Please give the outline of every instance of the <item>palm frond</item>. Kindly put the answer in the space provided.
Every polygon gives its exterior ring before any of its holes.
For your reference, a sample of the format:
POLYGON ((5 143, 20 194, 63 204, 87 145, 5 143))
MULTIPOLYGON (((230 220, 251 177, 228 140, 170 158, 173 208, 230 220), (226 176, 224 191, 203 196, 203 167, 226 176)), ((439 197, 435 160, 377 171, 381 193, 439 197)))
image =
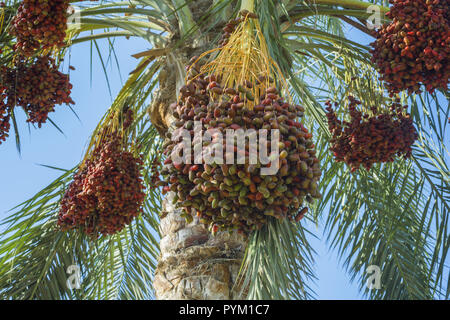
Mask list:
MULTIPOLYGON (((353 279, 359 278, 360 288, 371 299, 402 299, 443 297, 449 291, 444 282, 448 272, 445 263, 448 251, 448 210, 447 206, 449 193, 446 149, 443 137, 446 130, 445 111, 435 99, 431 99, 434 103, 418 103, 424 110, 417 112, 416 122, 428 113, 430 126, 425 131, 422 124, 417 123, 421 137, 414 152, 412 161, 399 161, 395 164, 380 166, 368 172, 360 170, 359 176, 351 175, 343 165, 335 163, 332 154, 327 151, 329 136, 326 120, 321 103, 330 98, 338 101, 349 93, 349 70, 359 70, 362 65, 373 69, 367 48, 340 36, 340 27, 330 29, 326 19, 314 16, 314 20, 304 19, 286 29, 285 34, 289 52, 294 59, 294 71, 289 71, 294 96, 299 103, 307 107, 307 124, 315 129, 316 145, 325 174, 320 186, 324 195, 316 210, 317 217, 326 216, 326 234, 333 247, 337 249, 353 279), (383 273, 381 290, 368 290, 365 283, 367 279, 366 268, 372 264, 378 264, 383 273), (309 36, 302 36, 302 30, 314 29, 309 36)), ((368 82, 357 90, 376 97, 378 89, 368 82)), ((429 94, 424 94, 421 100, 429 99, 429 94)))
MULTIPOLYGON (((8 227, 0 242, 0 295, 7 299, 86 299, 151 298, 151 279, 159 251, 158 246, 158 215, 160 208, 160 193, 151 186, 150 172, 145 172, 144 179, 147 190, 147 195, 143 214, 129 226, 114 236, 101 238, 93 241, 75 231, 61 232, 56 227, 56 221, 59 210, 59 202, 72 178, 76 168, 66 172, 30 199, 14 209, 13 213, 3 222, 8 227), (81 269, 81 290, 71 291, 66 284, 68 277, 66 271, 69 265, 78 265, 81 269), (133 287, 128 286, 133 281, 133 287)), ((128 107, 135 110, 138 116, 134 121, 130 139, 140 143, 146 167, 150 167, 154 156, 160 152, 161 142, 155 129, 145 117, 147 99, 156 82, 154 79, 159 69, 159 63, 155 62, 146 69, 133 73, 106 114, 118 108, 128 107)))
POLYGON ((308 240, 312 234, 300 225, 285 221, 278 221, 274 219, 261 229, 252 233, 249 241, 241 270, 242 280, 242 288, 246 290, 246 298, 252 300, 284 300, 288 299, 305 300, 314 298, 315 294, 309 283, 315 280, 313 265, 315 252, 308 240))

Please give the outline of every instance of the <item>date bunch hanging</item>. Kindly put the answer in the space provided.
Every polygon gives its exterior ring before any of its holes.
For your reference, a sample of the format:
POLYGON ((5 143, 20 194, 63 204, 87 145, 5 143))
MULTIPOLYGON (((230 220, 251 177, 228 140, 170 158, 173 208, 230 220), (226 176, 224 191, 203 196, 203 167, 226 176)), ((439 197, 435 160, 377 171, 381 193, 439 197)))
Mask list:
POLYGON ((40 127, 48 118, 48 114, 54 111, 55 105, 66 104, 75 104, 70 97, 72 85, 69 81, 69 76, 60 72, 54 59, 48 56, 34 58, 31 63, 22 58, 18 58, 14 66, 10 68, 5 66, 1 68, 0 87, 3 87, 2 102, 10 110, 16 106, 23 107, 28 116, 27 122, 34 123, 40 127))
POLYGON ((99 135, 95 148, 91 151, 74 176, 73 181, 68 187, 60 204, 60 208, 57 225, 63 230, 76 229, 92 237, 111 235, 119 232, 135 218, 140 215, 145 197, 145 189, 142 176, 143 166, 142 158, 134 153, 118 132, 113 131, 106 134, 99 135))
POLYGON ((402 106, 398 100, 392 103, 389 108, 383 111, 376 107, 372 107, 365 111, 358 110, 358 107, 362 105, 362 102, 349 95, 349 102, 348 109, 349 121, 343 120, 339 120, 331 102, 327 100, 327 114, 329 129, 332 135, 330 148, 338 162, 344 162, 351 167, 352 172, 357 170, 362 166, 369 170, 374 164, 379 163, 392 162, 397 157, 410 158, 412 151, 412 146, 418 137, 417 133, 410 115, 406 113, 407 106, 402 106))
POLYGON ((14 48, 23 55, 30 56, 39 50, 51 49, 55 47, 62 47, 66 44, 64 42, 67 26, 68 10, 70 3, 68 0, 23 0, 19 6, 16 15, 13 19, 10 30, 10 34, 16 37, 17 42, 14 48))
POLYGON ((277 72, 275 63, 270 60, 259 26, 252 16, 243 11, 241 24, 233 24, 235 31, 227 36, 226 41, 212 60, 203 64, 198 62, 212 52, 193 58, 187 67, 188 73, 185 86, 181 87, 179 102, 172 106, 176 130, 168 136, 164 152, 167 156, 161 172, 165 180, 160 183, 164 192, 174 192, 173 202, 183 210, 183 215, 189 223, 195 214, 213 233, 222 230, 237 230, 245 235, 265 225, 271 216, 282 219, 300 220, 306 212, 305 203, 321 197, 318 187, 321 172, 311 134, 300 121, 304 114, 304 108, 290 103, 283 98, 276 86, 276 78, 281 79, 277 72), (174 161, 180 154, 180 147, 186 138, 192 147, 182 161, 174 161), (204 141, 201 148, 202 159, 196 161, 197 144, 207 135, 211 138, 204 141), (247 134, 248 142, 240 146, 238 140, 247 134), (204 154, 214 156, 210 162, 205 159, 204 154), (234 135, 231 144, 228 136, 232 131, 234 135), (256 150, 257 154, 253 162, 251 158, 256 150), (268 156, 262 161, 261 154, 268 156), (256 29, 257 36, 251 36, 256 29), (262 139, 261 133, 268 133, 262 139))
POLYGON ((391 10, 387 13, 387 17, 391 18, 392 22, 383 26, 374 33, 376 41, 372 43, 373 60, 388 90, 392 95, 405 90, 409 93, 420 93, 422 84, 431 94, 437 89, 447 90, 450 72, 450 2, 446 0, 389 0, 392 5, 391 10))
POLYGON ((1 86, 1 83, 0 86, 0 145, 9 136, 10 124, 10 116, 11 118, 10 110, 11 108, 5 103, 6 97, 6 88, 1 86))

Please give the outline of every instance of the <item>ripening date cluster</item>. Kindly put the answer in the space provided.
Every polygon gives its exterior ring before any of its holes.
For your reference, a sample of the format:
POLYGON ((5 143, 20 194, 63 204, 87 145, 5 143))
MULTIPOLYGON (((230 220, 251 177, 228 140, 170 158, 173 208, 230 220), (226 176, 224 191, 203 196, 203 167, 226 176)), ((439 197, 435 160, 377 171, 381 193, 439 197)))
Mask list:
POLYGON ((40 127, 48 118, 48 114, 54 111, 55 105, 64 104, 75 104, 70 97, 72 86, 69 81, 69 76, 59 71, 54 59, 47 56, 37 57, 31 65, 23 59, 18 61, 15 66, 11 68, 5 67, 0 67, 1 73, 0 84, 3 88, 2 103, 10 110, 16 106, 23 107, 28 116, 27 122, 34 123, 40 127))
POLYGON ((414 93, 420 93, 422 84, 428 92, 432 93, 439 88, 445 90, 447 89, 450 73, 450 1, 446 0, 389 0, 393 6, 387 16, 392 19, 391 23, 383 26, 375 33, 376 41, 372 45, 373 60, 387 88, 391 95, 407 90, 409 94, 414 93))
POLYGON ((145 197, 143 179, 141 173, 143 169, 143 160, 139 157, 135 157, 130 151, 125 151, 117 138, 109 138, 103 143, 99 145, 93 153, 93 157, 88 159, 80 171, 76 173, 61 202, 58 223, 61 230, 78 229, 88 235, 95 237, 114 234, 120 231, 134 219, 140 215, 145 197))
POLYGON ((70 4, 69 0, 23 0, 20 4, 16 14, 12 21, 12 25, 10 29, 10 34, 16 37, 17 42, 14 48, 23 55, 29 56, 33 55, 36 51, 56 47, 63 47, 67 28, 68 9, 70 4))
POLYGON ((218 43, 219 47, 223 47, 227 44, 229 39, 231 35, 235 30, 237 25, 244 21, 247 18, 253 19, 257 19, 259 17, 254 13, 252 13, 247 10, 241 10, 239 14, 241 17, 236 18, 231 20, 227 23, 223 29, 223 32, 220 39, 218 43))
POLYGON ((0 86, 0 145, 9 136, 10 124, 10 110, 11 108, 3 101, 7 98, 5 92, 6 88, 1 86, 1 83, 0 86))
POLYGON ((219 43, 219 47, 223 47, 227 44, 229 39, 231 35, 235 30, 237 25, 242 22, 242 19, 241 18, 237 18, 228 22, 224 28, 223 27, 223 32, 220 39, 219 40, 218 45, 219 43))
POLYGON ((412 152, 412 146, 418 137, 417 133, 410 115, 404 113, 407 106, 403 106, 397 101, 391 105, 388 112, 380 113, 375 106, 371 108, 371 114, 362 112, 356 109, 362 103, 350 95, 348 109, 351 120, 349 121, 339 120, 330 101, 326 101, 327 109, 326 107, 329 129, 332 134, 331 145, 331 150, 334 154, 336 162, 344 162, 351 167, 352 172, 357 170, 362 166, 369 170, 376 163, 393 162, 396 156, 410 157, 412 152))
MULTIPOLYGON (((248 234, 253 230, 259 229, 267 223, 269 218, 300 220, 308 209, 303 205, 321 196, 317 186, 321 173, 312 135, 299 120, 304 115, 304 107, 288 104, 280 95, 274 86, 264 89, 260 97, 254 97, 251 91, 253 84, 247 80, 234 88, 224 87, 220 76, 200 74, 195 65, 189 73, 187 84, 181 88, 181 98, 178 104, 173 105, 173 114, 177 120, 175 124, 176 128, 188 130, 194 139, 194 121, 202 124, 202 136, 208 130, 214 130, 222 135, 215 135, 209 144, 205 142, 205 149, 220 144, 223 151, 223 159, 219 162, 195 164, 192 153, 190 164, 178 163, 173 162, 172 154, 177 152, 181 136, 177 135, 175 130, 170 140, 165 143, 164 153, 168 156, 161 171, 164 180, 157 185, 163 186, 163 193, 174 191, 173 204, 184 210, 183 215, 189 223, 195 214, 214 233, 219 230, 228 231, 236 230, 241 233, 248 234), (245 150, 239 150, 235 144, 233 154, 234 164, 226 164, 226 133, 228 129, 239 130, 268 130, 267 145, 269 154, 271 142, 270 129, 279 129, 281 139, 277 142, 279 149, 278 172, 268 175, 262 175, 260 169, 270 167, 272 163, 264 164, 258 160, 256 164, 249 164, 249 143, 245 143, 245 150), (235 157, 240 154, 245 157, 245 164, 238 164, 235 157), (248 106, 250 101, 257 103, 251 111, 248 106)), ((268 78, 261 75, 258 85, 264 86, 268 78)))

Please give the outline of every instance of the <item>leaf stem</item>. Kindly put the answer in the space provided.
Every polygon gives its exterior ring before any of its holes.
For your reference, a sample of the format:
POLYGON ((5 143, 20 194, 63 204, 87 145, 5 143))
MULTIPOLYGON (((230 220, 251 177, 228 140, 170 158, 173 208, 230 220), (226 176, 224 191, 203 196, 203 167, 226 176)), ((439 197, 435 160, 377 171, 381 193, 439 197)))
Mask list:
POLYGON ((241 6, 241 10, 248 10, 250 12, 254 12, 254 9, 255 5, 254 0, 242 0, 241 6))
POLYGON ((390 8, 379 5, 375 5, 375 4, 357 0, 305 0, 305 2, 313 4, 332 5, 340 6, 342 7, 354 9, 366 9, 370 7, 371 6, 377 6, 379 7, 381 12, 385 13, 389 11, 389 9, 390 8))
POLYGON ((352 26, 367 34, 371 36, 373 36, 373 32, 363 25, 345 16, 337 15, 336 16, 352 26))
POLYGON ((176 7, 176 12, 178 16, 179 20, 180 28, 180 35, 185 36, 189 31, 194 29, 197 25, 193 18, 192 12, 191 11, 187 4, 183 1, 179 0, 172 0, 174 4, 176 7))

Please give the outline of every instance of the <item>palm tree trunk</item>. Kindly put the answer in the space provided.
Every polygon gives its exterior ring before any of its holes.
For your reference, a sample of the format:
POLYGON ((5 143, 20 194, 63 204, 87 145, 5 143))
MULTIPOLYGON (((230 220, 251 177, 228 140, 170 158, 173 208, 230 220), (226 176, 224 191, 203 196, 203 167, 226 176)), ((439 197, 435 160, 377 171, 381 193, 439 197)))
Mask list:
MULTIPOLYGON (((161 240, 160 245, 160 255, 153 283, 156 298, 162 300, 185 299, 216 299, 223 300, 239 298, 239 287, 235 286, 246 246, 246 241, 244 237, 235 233, 219 232, 214 236, 196 219, 188 225, 180 215, 180 211, 172 204, 173 194, 169 193, 163 203, 160 225, 161 240)), ((192 56, 198 55, 212 47, 210 42, 223 27, 219 25, 216 29, 203 34, 201 41, 191 47, 179 48, 168 55, 159 77, 159 88, 153 98, 153 102, 149 109, 150 117, 154 125, 162 135, 169 130, 174 119, 170 113, 169 105, 176 101, 178 89, 184 80, 185 71, 184 67, 192 56)), ((202 6, 207 8, 213 2, 205 0, 204 3, 196 2, 196 8, 191 8, 196 21, 206 10, 200 10, 202 6)))
POLYGON ((239 289, 235 286, 246 245, 244 238, 236 233, 231 234, 224 232, 220 232, 214 236, 200 224, 197 219, 188 225, 180 215, 180 211, 171 204, 173 194, 169 194, 163 204, 163 217, 160 224, 160 230, 162 238, 160 244, 160 255, 153 284, 157 299, 166 300, 180 299, 185 300, 207 300, 211 299, 224 300, 239 298, 239 289))

